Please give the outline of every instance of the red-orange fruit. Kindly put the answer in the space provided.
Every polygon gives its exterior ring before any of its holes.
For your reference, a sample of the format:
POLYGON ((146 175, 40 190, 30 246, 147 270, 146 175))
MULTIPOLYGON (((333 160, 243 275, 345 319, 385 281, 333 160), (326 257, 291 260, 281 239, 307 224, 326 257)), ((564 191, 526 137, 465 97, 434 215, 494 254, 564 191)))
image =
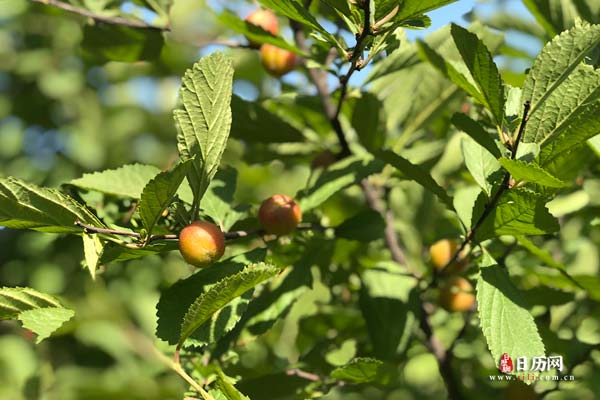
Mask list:
MULTIPOLYGON (((254 25, 260 27, 264 30, 273 34, 273 35, 277 35, 279 31, 278 21, 276 15, 272 11, 268 10, 258 9, 250 14, 246 17, 245 21, 254 25)), ((256 48, 260 47, 260 43, 251 40, 247 38, 251 47, 256 48)))
POLYGON ((271 197, 263 201, 259 210, 259 220, 264 229, 269 233, 277 235, 286 235, 294 231, 301 220, 302 216, 300 208, 296 202, 289 196, 278 194, 271 197))
POLYGON ((294 69, 297 61, 297 57, 294 53, 270 44, 263 44, 260 49, 261 62, 266 71, 273 76, 280 77, 286 74, 294 69))
POLYGON ((448 311, 453 312, 465 312, 472 309, 475 303, 476 298, 473 292, 474 288, 468 280, 459 276, 454 276, 444 283, 440 290, 440 305, 448 311))
MULTIPOLYGON (((450 239, 441 239, 431 245, 429 250, 432 263, 436 269, 441 270, 451 259, 459 246, 457 241, 450 239)), ((459 255, 458 259, 453 264, 449 266, 446 272, 455 273, 460 272, 465 269, 465 268, 468 263, 467 258, 463 255, 459 255)))
POLYGON ((186 262, 197 267, 206 267, 218 260, 223 256, 225 249, 225 239, 223 234, 219 227, 212 223, 204 221, 195 221, 183 229, 179 235, 179 249, 186 262))

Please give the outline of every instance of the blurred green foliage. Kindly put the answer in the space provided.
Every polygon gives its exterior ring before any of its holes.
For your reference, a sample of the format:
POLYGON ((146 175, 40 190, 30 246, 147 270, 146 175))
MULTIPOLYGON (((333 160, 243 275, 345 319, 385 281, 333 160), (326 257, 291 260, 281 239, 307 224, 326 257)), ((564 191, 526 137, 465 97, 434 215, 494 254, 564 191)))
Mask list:
MULTIPOLYGON (((165 33, 164 45, 157 45, 154 30, 149 38, 153 47, 140 49, 140 55, 153 61, 111 62, 119 49, 101 50, 105 37, 80 16, 24 0, 0 0, 0 173, 54 188, 88 172, 139 162, 167 169, 177 157, 173 115, 181 74, 224 35, 238 39, 220 25, 204 1, 175 0, 169 12, 171 32, 165 33)), ((0 399, 14 400, 27 399, 181 399, 188 386, 166 368, 153 353, 157 304, 161 292, 193 271, 174 252, 113 265, 109 263, 94 282, 82 266, 83 250, 78 237, 0 229, 0 285, 25 286, 60 296, 78 315, 51 338, 39 345, 15 322, 0 322, 0 399)), ((302 248, 286 249, 285 242, 273 244, 281 263, 295 261, 304 250, 314 251, 314 259, 305 266, 313 281, 312 289, 305 289, 286 317, 260 337, 245 331, 237 340, 238 346, 223 356, 233 361, 226 370, 228 375, 245 377, 236 387, 253 399, 285 399, 317 397, 320 392, 299 376, 285 374, 289 365, 307 366, 311 372, 324 375, 357 355, 379 351, 371 347, 370 333, 360 310, 369 308, 360 289, 365 271, 390 264, 381 239, 371 240, 382 229, 376 223, 360 243, 348 238, 316 244, 307 233, 302 248)), ((252 103, 234 99, 234 111, 242 113, 222 161, 238 170, 236 204, 253 204, 276 192, 293 194, 305 188, 311 178, 309 160, 321 150, 334 147, 337 143, 315 97, 308 97, 307 78, 298 71, 281 82, 264 75, 255 52, 244 49, 228 49, 235 68, 234 92, 252 103), (264 109, 281 118, 273 121, 286 135, 285 144, 270 136, 279 132, 256 125, 254 138, 245 118, 264 109)), ((420 64, 413 69, 401 71, 387 70, 388 77, 373 81, 371 91, 390 92, 382 106, 387 114, 388 141, 398 141, 407 160, 430 168, 438 182, 468 190, 471 182, 462 166, 459 133, 449 130, 451 114, 470 104, 441 77, 434 76, 430 65, 420 64), (439 110, 417 124, 423 104, 430 103, 432 88, 443 95, 439 110), (422 75, 430 74, 432 79, 422 82, 422 75)), ((565 355, 568 365, 584 355, 587 359, 572 372, 578 381, 546 399, 592 399, 600 395, 599 305, 577 293, 549 305, 546 300, 556 294, 538 284, 555 278, 535 258, 521 248, 507 255, 506 265, 519 287, 531 294, 532 313, 548 328, 540 332, 550 352, 565 355)), ((555 200, 551 210, 563 218, 562 232, 539 246, 564 255, 562 262, 573 274, 597 276, 600 270, 599 249, 600 168, 590 150, 582 184, 555 200)), ((442 237, 455 237, 461 232, 458 220, 418 184, 394 176, 389 197, 408 260, 420 272, 428 271, 427 245, 442 237)), ((324 400, 397 400, 444 397, 445 389, 434 358, 415 336, 404 341, 398 336, 399 351, 388 355, 393 367, 386 385, 333 386, 324 400)), ((497 371, 478 326, 472 324, 455 348, 456 373, 465 389, 465 398, 512 398, 513 385, 490 383, 487 376, 497 371)), ((344 230, 352 232, 369 213, 357 188, 353 188, 329 199, 318 209, 322 223, 333 226, 345 221, 344 230)), ((433 329, 447 346, 461 329, 463 317, 437 309, 432 318, 433 329)), ((116 204, 98 195, 98 209, 107 216, 119 215, 116 204)), ((508 62, 502 76, 519 84, 525 75, 508 62)), ((229 256, 259 244, 248 240, 228 247, 229 256)), ((245 1, 231 1, 226 6, 243 13, 253 7, 245 1)), ((531 59, 505 44, 500 51, 507 57, 531 59)), ((135 2, 135 12, 151 12, 145 1, 135 2)), ((534 35, 543 35, 537 24, 524 23, 534 35)), ((150 13, 159 27, 166 22, 164 15, 150 13)), ((112 39, 125 43, 130 30, 112 39)), ((91 1, 81 1, 87 8, 102 7, 91 1)), ((166 343, 158 343, 158 348, 168 351, 166 343)))

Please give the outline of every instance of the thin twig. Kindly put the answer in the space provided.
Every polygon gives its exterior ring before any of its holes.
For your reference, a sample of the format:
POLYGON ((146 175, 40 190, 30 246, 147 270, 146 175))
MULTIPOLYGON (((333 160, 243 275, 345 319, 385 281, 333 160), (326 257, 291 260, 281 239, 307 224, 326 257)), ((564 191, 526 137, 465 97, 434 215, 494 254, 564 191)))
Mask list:
POLYGON ((58 0, 30 0, 33 2, 52 6, 69 12, 75 14, 95 20, 95 21, 109 24, 141 29, 146 29, 162 31, 170 31, 170 27, 161 27, 152 25, 140 20, 134 20, 117 16, 109 16, 97 14, 83 8, 77 7, 65 2, 58 0))
POLYGON ((179 362, 179 358, 171 359, 156 348, 151 340, 141 333, 133 327, 127 331, 133 350, 144 357, 151 353, 166 366, 174 371, 199 393, 204 400, 216 400, 209 393, 182 368, 179 362))
MULTIPOLYGON (((138 239, 142 237, 140 233, 135 232, 112 229, 101 228, 86 224, 78 220, 74 223, 75 225, 83 228, 85 233, 90 233, 112 235, 131 237, 138 239)), ((225 232, 223 234, 226 240, 232 240, 254 236, 262 236, 267 233, 264 229, 246 230, 242 230, 225 232)), ((299 231, 324 231, 329 228, 318 224, 310 223, 312 224, 302 224, 295 228, 299 231)), ((178 240, 178 234, 162 234, 160 235, 152 235, 148 238, 148 242, 163 240, 178 240)))
MULTIPOLYGON (((451 265, 456 262, 462 252, 475 238, 477 232, 486 220, 492 213, 501 197, 510 187, 511 174, 507 171, 498 189, 492 198, 487 203, 484 208, 483 212, 472 228, 470 229, 465 238, 447 263, 433 274, 432 280, 428 287, 428 288, 434 286, 439 276, 451 265)), ((528 100, 524 105, 524 110, 523 117, 521 121, 515 141, 512 145, 511 154, 511 159, 516 159, 519 142, 520 142, 527 123, 530 109, 530 103, 528 100)))
POLYGON ((297 376, 304 379, 314 382, 317 382, 322 380, 322 379, 319 375, 304 371, 297 368, 293 368, 286 371, 286 375, 291 376, 297 376))

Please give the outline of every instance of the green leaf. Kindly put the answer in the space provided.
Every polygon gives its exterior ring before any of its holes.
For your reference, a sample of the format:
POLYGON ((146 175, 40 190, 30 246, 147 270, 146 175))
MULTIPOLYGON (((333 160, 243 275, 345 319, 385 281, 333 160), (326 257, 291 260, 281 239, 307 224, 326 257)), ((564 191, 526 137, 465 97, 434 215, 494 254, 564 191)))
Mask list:
POLYGON ((567 184, 544 170, 538 165, 534 163, 528 163, 524 161, 504 158, 500 158, 499 161, 502 166, 510 173, 517 182, 525 181, 544 186, 555 188, 567 186, 567 184))
POLYGON ((88 234, 84 233, 82 236, 83 242, 84 254, 85 260, 85 264, 91 275, 93 280, 95 279, 97 267, 101 265, 100 258, 104 250, 104 245, 97 234, 88 234))
POLYGON ((442 73, 446 77, 470 95, 474 100, 488 108, 489 106, 486 99, 479 91, 474 82, 462 73, 449 61, 447 61, 427 44, 422 41, 418 41, 417 43, 421 58, 427 61, 442 73))
POLYGON ((184 74, 180 93, 180 97, 183 104, 173 112, 179 129, 177 138, 180 157, 185 160, 195 157, 192 170, 187 176, 194 195, 194 201, 198 203, 216 172, 219 166, 221 158, 226 146, 231 126, 232 119, 230 103, 231 103, 233 71, 232 61, 220 53, 215 53, 203 58, 184 74))
POLYGON ((237 181, 237 170, 233 168, 229 168, 221 170, 216 174, 202 200, 201 205, 203 212, 209 216, 225 231, 229 230, 234 223, 245 214, 236 210, 232 206, 234 201, 234 197, 237 181))
MULTIPOLYGON (((584 0, 572 0, 568 1, 560 0, 523 0, 524 4, 546 32, 547 36, 551 37, 571 27, 575 23, 575 18, 579 16, 578 5, 588 9, 588 5, 582 6, 587 2, 584 0)), ((591 15, 588 15, 587 21, 592 21, 591 15)))
POLYGON ((487 150, 496 158, 501 158, 501 152, 496 143, 492 138, 489 133, 485 131, 483 127, 476 121, 464 114, 457 113, 453 115, 451 122, 459 129, 467 134, 480 145, 487 150))
POLYGON ((74 315, 73 311, 62 306, 58 299, 47 294, 42 293, 30 288, 12 288, 2 287, 0 290, 0 320, 13 319, 18 319, 22 321, 24 328, 29 329, 38 335, 37 343, 46 338, 74 315))
POLYGON ((147 183, 160 172, 160 169, 152 165, 134 164, 130 164, 114 169, 85 174, 80 178, 69 181, 68 184, 84 189, 104 193, 115 196, 139 199, 144 188, 147 183))
POLYGON ((541 144, 558 136, 570 123, 574 118, 581 114, 592 120, 594 109, 587 106, 600 97, 600 71, 595 70, 592 66, 582 63, 583 59, 595 48, 600 44, 600 25, 582 24, 562 33, 545 46, 540 54, 536 59, 527 77, 523 88, 522 103, 529 100, 531 104, 528 122, 523 135, 523 142, 533 142, 541 144))
POLYGON ((419 302, 418 294, 415 288, 417 281, 409 275, 403 275, 397 268, 393 271, 390 267, 386 270, 377 268, 365 271, 362 276, 362 282, 359 301, 359 305, 367 326, 369 337, 373 346, 373 354, 381 360, 392 360, 396 358, 398 353, 405 349, 417 321, 416 314, 419 302))
POLYGON ((465 137, 461 141, 461 149, 467 168, 477 183, 485 192, 490 197, 495 184, 503 178, 501 166, 497 159, 491 154, 486 149, 470 138, 465 137))
POLYGON ((322 34, 325 39, 341 51, 343 51, 343 49, 335 37, 322 26, 319 23, 313 15, 297 0, 258 0, 262 5, 273 10, 278 13, 303 24, 322 34))
POLYGON ((73 224, 78 220, 91 225, 100 227, 104 226, 89 210, 72 198, 54 189, 40 187, 14 178, 0 178, 0 226, 21 229, 31 229, 44 232, 63 233, 80 233, 81 229, 73 224))
POLYGON ((388 381, 389 377, 382 361, 372 358, 355 358, 347 364, 332 371, 331 376, 332 378, 354 384, 373 382, 383 383, 388 381))
MULTIPOLYGON (((187 311, 194 302, 199 297, 218 282, 241 271, 245 265, 262 261, 266 255, 265 249, 258 249, 222 261, 199 271, 187 278, 177 282, 163 292, 157 305, 157 315, 158 319, 156 336, 170 344, 177 344, 181 335, 181 326, 187 311)), ((189 340, 196 345, 202 345, 216 341, 235 326, 246 309, 250 296, 243 296, 233 301, 221 310, 218 316, 192 334, 189 340)))
POLYGON ((516 236, 518 243, 545 264, 543 265, 553 269, 557 270, 564 276, 580 288, 584 288, 568 273, 565 265, 559 262, 554 260, 553 256, 546 250, 536 245, 524 236, 516 236))
MULTIPOLYGON (((502 354, 506 353, 513 359, 524 356, 530 360, 533 356, 545 356, 545 349, 534 320, 518 289, 512 283, 506 269, 498 265, 488 253, 484 252, 483 258, 479 263, 480 271, 477 283, 477 296, 478 310, 481 327, 493 359, 496 364, 500 361, 502 354)), ((516 368, 513 373, 517 373, 516 368)))
POLYGON ((238 391, 232 383, 229 382, 230 378, 228 377, 219 369, 217 372, 217 379, 216 384, 219 389, 224 395, 227 400, 250 400, 249 398, 238 391))
POLYGON ((383 238, 385 227, 385 222, 379 212, 372 210, 367 210, 361 212, 346 220, 335 228, 335 234, 336 238, 342 238, 364 242, 368 242, 383 238))
POLYGON ((414 164, 395 153, 391 151, 382 151, 377 153, 378 158, 383 160, 397 169, 408 178, 415 181, 434 194, 445 204, 451 209, 453 208, 453 203, 452 199, 442 187, 432 178, 430 174, 419 166, 414 164))
POLYGON ((148 235, 151 235, 154 228, 162 214, 172 201, 183 180, 190 170, 192 165, 193 160, 189 159, 181 162, 168 171, 161 172, 152 179, 148 183, 143 190, 139 207, 140 216, 148 235))
POLYGON ((532 192, 518 189, 511 189, 502 195, 497 205, 492 212, 486 219, 477 231, 476 240, 480 242, 487 239, 503 235, 540 235, 555 232, 559 230, 559 226, 557 221, 549 212, 545 205, 545 201, 543 197, 532 192))
POLYGON ((360 142, 364 147, 370 151, 377 151, 384 145, 386 129, 386 119, 382 103, 374 94, 368 92, 364 92, 359 99, 355 102, 352 117, 352 124, 358 136, 360 142))
POLYGON ((85 25, 82 46, 84 57, 93 61, 98 61, 102 62, 113 61, 130 62, 155 60, 159 57, 164 43, 163 35, 160 30, 148 29, 139 29, 123 26, 111 24, 97 24, 93 25, 85 25))
POLYGON ((248 143, 282 143, 303 141, 304 137, 299 130, 277 115, 268 110, 264 105, 259 102, 248 102, 235 95, 232 98, 233 122, 231 132, 231 136, 248 143))
POLYGON ((50 336, 55 331, 72 318, 76 314, 73 310, 62 308, 52 307, 54 308, 39 308, 25 311, 19 314, 18 319, 21 321, 24 328, 28 329, 37 334, 36 343, 39 343, 50 336))
POLYGON ((245 36, 251 41, 257 43, 268 43, 287 50, 302 56, 305 56, 302 51, 279 36, 274 35, 258 26, 241 19, 234 13, 228 10, 226 10, 216 18, 221 24, 230 29, 245 36))
POLYGON ((489 197, 477 186, 466 186, 456 190, 453 200, 454 206, 460 220, 465 228, 471 227, 478 219, 482 214, 489 197))
POLYGON ((303 212, 305 212, 318 206, 324 202, 330 197, 340 191, 354 184, 358 184, 363 179, 370 175, 381 171, 384 165, 380 160, 372 159, 360 158, 354 155, 334 164, 319 177, 313 186, 308 189, 305 193, 300 193, 299 200, 299 205, 303 212))
POLYGON ((180 345, 196 330, 216 314, 221 309, 233 300, 247 292, 264 281, 274 276, 280 272, 280 268, 262 263, 248 265, 241 271, 233 275, 229 276, 218 282, 195 300, 186 313, 182 324, 181 333, 178 343, 180 345))
POLYGON ((496 121, 496 125, 501 126, 504 118, 504 97, 502 81, 499 74, 490 52, 480 39, 474 34, 455 24, 451 24, 451 33, 455 43, 478 88, 485 101, 484 105, 490 110, 496 121))
POLYGON ((394 21, 402 22, 417 18, 422 14, 455 2, 457 0, 409 0, 405 1, 391 0, 375 0, 375 19, 378 20, 382 18, 392 11, 395 7, 399 7, 398 12, 394 18, 394 21))
POLYGON ((569 121, 568 125, 564 126, 557 137, 553 140, 545 144, 535 160, 541 167, 549 172, 561 177, 570 175, 563 172, 569 164, 577 165, 577 162, 573 163, 573 158, 578 158, 585 161, 583 146, 586 144, 586 141, 600 133, 600 121, 597 117, 600 113, 600 98, 592 103, 583 106, 583 111, 569 121))

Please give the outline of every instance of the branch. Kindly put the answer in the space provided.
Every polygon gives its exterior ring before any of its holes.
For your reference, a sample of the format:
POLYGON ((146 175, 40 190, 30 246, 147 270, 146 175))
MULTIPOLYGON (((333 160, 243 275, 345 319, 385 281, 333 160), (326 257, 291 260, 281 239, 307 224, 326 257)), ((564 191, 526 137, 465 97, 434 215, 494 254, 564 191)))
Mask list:
MULTIPOLYGON (((447 263, 440 269, 434 272, 432 280, 428 287, 429 288, 435 285, 438 276, 442 274, 449 266, 456 262, 462 252, 466 247, 470 243, 474 240, 478 230, 493 211, 502 195, 508 190, 510 189, 511 174, 507 171, 500 186, 492 198, 487 203, 482 214, 470 230, 461 244, 447 263)), ((518 147, 529 118, 530 103, 528 100, 524 105, 523 117, 520 124, 516 138, 511 150, 511 159, 516 159, 518 147)))
POLYGON ((170 31, 170 26, 162 27, 154 26, 140 20, 134 20, 116 16, 107 16, 94 13, 86 9, 74 6, 68 3, 58 0, 30 0, 33 2, 52 6, 81 16, 93 19, 95 21, 109 24, 141 29, 146 29, 162 31, 170 31))
MULTIPOLYGON (((344 132, 339 120, 339 116, 345 99, 350 78, 355 71, 360 70, 362 54, 364 50, 365 42, 371 30, 369 25, 370 15, 367 2, 365 2, 365 27, 357 39, 357 44, 350 57, 351 65, 346 74, 340 79, 341 87, 341 92, 337 107, 333 105, 333 101, 327 86, 327 72, 308 68, 309 76, 317 88, 317 92, 321 100, 325 114, 338 137, 342 150, 338 158, 344 158, 351 154, 344 132)), ((436 358, 439 370, 447 390, 450 399, 460 399, 459 380, 455 377, 451 367, 452 351, 444 350, 441 343, 434 335, 426 313, 423 309, 420 315, 420 325, 426 337, 426 345, 436 358)), ((392 211, 386 208, 380 204, 380 196, 376 189, 365 179, 360 184, 369 207, 381 214, 385 222, 385 241, 393 260, 405 266, 408 272, 420 280, 419 275, 409 269, 402 249, 399 244, 394 227, 394 217, 392 211)), ((293 21, 291 21, 297 45, 308 55, 309 52, 301 26, 293 21)))
POLYGON ((318 375, 298 369, 299 368, 293 368, 286 371, 286 375, 291 376, 297 376, 304 379, 314 382, 318 382, 322 380, 322 378, 318 375))
MULTIPOLYGON (((74 223, 75 225, 83 228, 85 233, 104 234, 131 237, 138 239, 142 238, 141 233, 111 229, 101 228, 86 224, 78 220, 74 223)), ((267 234, 266 230, 260 229, 246 231, 242 230, 237 231, 225 232, 223 234, 226 240, 232 240, 254 236, 262 236, 267 234)), ((295 228, 299 231, 309 231, 313 230, 318 231, 324 231, 329 228, 318 224, 302 224, 295 228)), ((163 240, 178 240, 178 234, 162 234, 160 235, 152 235, 148 238, 148 242, 163 240)))

